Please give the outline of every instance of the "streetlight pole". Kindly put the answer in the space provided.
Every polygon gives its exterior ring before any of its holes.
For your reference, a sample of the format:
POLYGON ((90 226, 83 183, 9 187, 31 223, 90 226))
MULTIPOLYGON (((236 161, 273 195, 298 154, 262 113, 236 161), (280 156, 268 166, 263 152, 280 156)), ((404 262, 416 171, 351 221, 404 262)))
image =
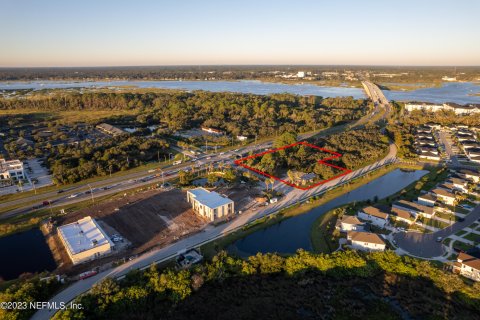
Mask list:
POLYGON ((92 202, 93 205, 94 203, 94 198, 93 189, 92 189, 90 184, 88 184, 89 189, 90 187, 90 191, 92 202))

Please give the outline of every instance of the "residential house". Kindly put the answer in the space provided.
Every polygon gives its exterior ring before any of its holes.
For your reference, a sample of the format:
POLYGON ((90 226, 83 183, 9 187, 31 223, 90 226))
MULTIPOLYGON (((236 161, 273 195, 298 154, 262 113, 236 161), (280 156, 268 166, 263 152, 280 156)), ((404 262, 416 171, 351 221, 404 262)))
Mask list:
POLYGON ((427 153, 423 153, 419 154, 419 158, 424 159, 438 161, 440 161, 441 158, 440 157, 438 154, 431 152, 425 152, 427 153))
POLYGON ((433 207, 436 201, 436 197, 429 193, 426 193, 418 197, 417 202, 421 204, 426 206, 433 207))
POLYGON ((412 216, 408 211, 394 207, 392 207, 391 212, 391 213, 394 217, 396 221, 404 222, 408 224, 410 224, 414 222, 414 218, 412 216))
POLYGON ((314 181, 317 176, 315 173, 310 173, 294 172, 296 183, 303 185, 309 184, 314 182, 314 181))
POLYGON ((97 129, 109 135, 114 136, 118 136, 126 133, 127 132, 119 128, 106 123, 101 123, 96 126, 97 129))
POLYGON ((384 251, 386 246, 385 241, 378 235, 374 233, 365 232, 349 231, 347 234, 347 240, 353 249, 364 251, 384 251))
POLYGON ((444 189, 437 188, 431 191, 435 194, 436 194, 438 200, 439 200, 448 205, 455 205, 456 199, 456 195, 444 189))
POLYGON ((385 212, 386 211, 379 208, 371 206, 368 206, 358 211, 358 217, 363 220, 366 220, 370 222, 374 225, 381 228, 384 228, 387 223, 388 225, 389 214, 385 212))
POLYGON ((479 183, 480 181, 480 173, 475 171, 469 170, 462 170, 459 172, 461 176, 465 177, 465 179, 468 179, 476 183, 479 183))
POLYGON ((207 127, 201 127, 201 130, 214 135, 223 135, 226 133, 223 131, 218 129, 207 127))
POLYGON ((457 260, 454 264, 453 271, 457 273, 475 281, 480 281, 480 259, 477 258, 466 253, 461 252, 458 256, 457 260))
POLYGON ((458 190, 462 192, 467 192, 468 190, 468 183, 466 180, 458 178, 452 178, 447 181, 453 185, 453 189, 458 190))
POLYGON ((207 189, 201 187, 187 191, 187 202, 191 203, 194 212, 200 215, 210 221, 214 221, 223 220, 229 217, 234 215, 234 202, 230 199, 221 195, 216 192, 207 190, 207 189))
POLYGON ((341 230, 341 232, 356 231, 363 231, 365 228, 365 224, 359 220, 356 216, 352 216, 344 215, 341 220, 338 220, 337 223, 336 228, 341 230))
POLYGON ((416 218, 419 215, 423 216, 427 218, 431 218, 432 217, 434 213, 433 208, 417 203, 405 200, 401 200, 394 203, 393 203, 392 207, 400 209, 407 211, 413 216, 416 218))

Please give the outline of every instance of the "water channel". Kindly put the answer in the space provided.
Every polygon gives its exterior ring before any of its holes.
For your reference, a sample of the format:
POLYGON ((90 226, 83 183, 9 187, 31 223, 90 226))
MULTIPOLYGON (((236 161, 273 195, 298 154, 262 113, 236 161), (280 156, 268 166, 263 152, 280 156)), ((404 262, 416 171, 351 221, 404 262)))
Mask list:
POLYGON ((254 255, 259 252, 264 253, 270 252, 285 253, 294 253, 299 249, 312 250, 310 235, 311 228, 314 221, 319 217, 334 208, 345 204, 372 199, 376 196, 380 199, 391 195, 399 191, 424 176, 428 171, 423 170, 411 171, 404 171, 396 169, 346 194, 340 196, 308 212, 282 221, 274 225, 255 232, 237 241, 228 247, 228 251, 243 257, 254 255))

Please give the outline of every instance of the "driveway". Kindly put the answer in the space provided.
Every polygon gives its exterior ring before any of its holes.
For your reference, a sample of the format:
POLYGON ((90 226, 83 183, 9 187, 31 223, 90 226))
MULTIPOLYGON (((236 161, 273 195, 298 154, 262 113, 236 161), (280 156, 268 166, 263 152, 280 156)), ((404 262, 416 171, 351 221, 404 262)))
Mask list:
POLYGON ((446 228, 436 232, 428 234, 426 234, 415 232, 398 233, 394 235, 394 238, 401 249, 415 256, 427 258, 437 257, 443 255, 444 251, 441 242, 436 241, 438 237, 442 237, 443 239, 453 234, 470 225, 475 221, 480 218, 480 206, 477 206, 471 213, 466 216, 464 222, 457 222, 446 228))

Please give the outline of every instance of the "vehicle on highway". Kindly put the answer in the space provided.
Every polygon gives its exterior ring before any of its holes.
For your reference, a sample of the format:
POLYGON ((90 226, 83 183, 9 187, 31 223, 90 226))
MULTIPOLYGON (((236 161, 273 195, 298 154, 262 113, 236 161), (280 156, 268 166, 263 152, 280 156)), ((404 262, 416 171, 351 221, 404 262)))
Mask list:
POLYGON ((171 164, 174 165, 178 165, 182 163, 182 160, 178 160, 176 161, 175 161, 171 164))
POLYGON ((78 196, 80 194, 72 194, 67 198, 74 198, 78 196))
POLYGON ((58 189, 57 194, 63 193, 65 191, 63 190, 59 190, 58 189))
POLYGON ((43 201, 42 205, 43 203, 43 206, 47 206, 51 204, 53 202, 50 200, 47 200, 43 201))
POLYGON ((436 242, 440 242, 444 239, 441 237, 437 237, 436 240, 436 242))
POLYGON ((86 279, 95 275, 98 273, 96 270, 92 270, 84 272, 79 275, 79 279, 82 280, 86 279))

